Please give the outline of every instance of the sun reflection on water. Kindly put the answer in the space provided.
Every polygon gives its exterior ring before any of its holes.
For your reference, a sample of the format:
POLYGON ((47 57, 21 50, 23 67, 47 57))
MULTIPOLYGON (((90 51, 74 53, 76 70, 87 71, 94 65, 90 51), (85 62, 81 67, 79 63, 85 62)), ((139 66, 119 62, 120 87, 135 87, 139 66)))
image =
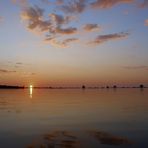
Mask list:
POLYGON ((30 85, 29 90, 30 98, 32 98, 33 91, 33 87, 34 86, 30 85))

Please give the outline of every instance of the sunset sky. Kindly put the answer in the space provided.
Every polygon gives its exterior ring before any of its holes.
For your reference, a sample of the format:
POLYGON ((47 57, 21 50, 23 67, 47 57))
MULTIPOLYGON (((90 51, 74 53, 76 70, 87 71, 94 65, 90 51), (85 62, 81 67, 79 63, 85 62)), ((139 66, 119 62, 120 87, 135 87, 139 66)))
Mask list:
POLYGON ((27 0, 0 0, 0 84, 18 85, 51 86, 78 86, 83 84, 91 86, 110 85, 116 84, 119 85, 138 85, 142 83, 147 86, 148 82, 148 0, 27 0))

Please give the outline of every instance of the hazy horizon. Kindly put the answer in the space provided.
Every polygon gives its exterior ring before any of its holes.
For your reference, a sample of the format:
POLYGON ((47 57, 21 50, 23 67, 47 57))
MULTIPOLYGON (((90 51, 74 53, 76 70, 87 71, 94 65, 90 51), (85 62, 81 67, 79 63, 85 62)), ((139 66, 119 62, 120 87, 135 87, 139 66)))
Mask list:
POLYGON ((34 88, 48 88, 46 87, 51 88, 82 88, 83 85, 85 88, 95 88, 93 89, 97 88, 101 88, 99 89, 104 88, 114 88, 116 86, 118 88, 140 88, 140 85, 143 85, 143 88, 147 88, 148 86, 148 84, 144 85, 142 83, 140 84, 133 84, 135 85, 131 84, 126 85, 128 84, 109 84, 111 85, 105 84, 103 85, 99 84, 93 85, 95 84, 89 85, 84 85, 86 84, 78 85, 79 84, 75 85, 61 85, 63 84, 55 85, 49 85, 51 84, 47 85, 49 84, 45 85, 31 85, 33 84, 27 85, 14 85, 4 84, 0 84, 0 86, 4 86, 5 87, 10 86, 14 87, 12 86, 29 88, 31 87, 34 88))

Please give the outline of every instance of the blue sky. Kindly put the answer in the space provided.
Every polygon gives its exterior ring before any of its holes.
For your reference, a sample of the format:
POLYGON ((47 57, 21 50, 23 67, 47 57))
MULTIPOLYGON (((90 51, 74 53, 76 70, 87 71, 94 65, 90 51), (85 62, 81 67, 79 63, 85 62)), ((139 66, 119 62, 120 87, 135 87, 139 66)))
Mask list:
POLYGON ((93 0, 78 0, 74 1, 64 0, 36 0, 32 1, 22 0, 1 0, 0 3, 0 60, 0 84, 10 84, 27 85, 31 84, 39 86, 42 85, 46 86, 51 85, 79 85, 83 84, 90 85, 124 84, 131 85, 137 85, 140 83, 148 84, 148 52, 147 48, 148 44, 147 40, 148 36, 148 2, 143 0, 93 0))

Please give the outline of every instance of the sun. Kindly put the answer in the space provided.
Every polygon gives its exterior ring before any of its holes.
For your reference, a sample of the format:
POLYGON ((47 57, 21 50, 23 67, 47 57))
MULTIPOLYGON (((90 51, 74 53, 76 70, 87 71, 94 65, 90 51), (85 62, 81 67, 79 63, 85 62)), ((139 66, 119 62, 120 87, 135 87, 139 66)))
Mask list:
POLYGON ((30 98, 32 98, 33 90, 33 85, 30 85, 29 88, 30 98))

